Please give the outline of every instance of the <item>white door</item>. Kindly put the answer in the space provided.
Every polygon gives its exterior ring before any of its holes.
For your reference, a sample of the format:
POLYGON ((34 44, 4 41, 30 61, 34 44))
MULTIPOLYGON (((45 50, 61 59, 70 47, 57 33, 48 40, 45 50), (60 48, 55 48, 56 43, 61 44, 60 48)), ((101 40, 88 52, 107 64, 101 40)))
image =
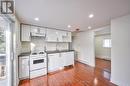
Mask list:
POLYGON ((59 67, 59 53, 54 53, 56 54, 48 54, 48 70, 49 72, 57 70, 59 67))

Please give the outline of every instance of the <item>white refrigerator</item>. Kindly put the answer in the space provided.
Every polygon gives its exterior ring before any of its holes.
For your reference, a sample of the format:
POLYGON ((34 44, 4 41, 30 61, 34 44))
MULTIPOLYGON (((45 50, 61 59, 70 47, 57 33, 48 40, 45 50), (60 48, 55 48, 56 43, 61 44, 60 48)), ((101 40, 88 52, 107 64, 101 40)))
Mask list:
POLYGON ((0 15, 0 86, 12 86, 13 78, 12 79, 13 75, 12 71, 13 69, 12 65, 13 57, 13 50, 12 41, 13 43, 12 38, 12 30, 11 26, 12 24, 11 22, 7 17, 0 15))

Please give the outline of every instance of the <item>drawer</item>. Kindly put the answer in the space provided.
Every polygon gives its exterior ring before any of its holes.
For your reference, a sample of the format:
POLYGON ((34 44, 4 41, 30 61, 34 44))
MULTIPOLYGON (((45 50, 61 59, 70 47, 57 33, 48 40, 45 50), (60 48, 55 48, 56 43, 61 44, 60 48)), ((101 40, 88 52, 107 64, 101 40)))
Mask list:
POLYGON ((30 72, 30 79, 42 76, 47 74, 47 68, 42 69, 33 71, 30 72))

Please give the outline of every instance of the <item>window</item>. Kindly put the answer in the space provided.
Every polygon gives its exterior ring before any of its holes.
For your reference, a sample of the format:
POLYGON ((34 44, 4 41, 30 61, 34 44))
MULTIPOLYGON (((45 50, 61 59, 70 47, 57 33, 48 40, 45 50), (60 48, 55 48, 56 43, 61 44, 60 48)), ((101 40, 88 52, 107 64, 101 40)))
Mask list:
POLYGON ((103 42, 103 47, 107 48, 111 48, 112 47, 111 43, 111 39, 104 39, 103 42))

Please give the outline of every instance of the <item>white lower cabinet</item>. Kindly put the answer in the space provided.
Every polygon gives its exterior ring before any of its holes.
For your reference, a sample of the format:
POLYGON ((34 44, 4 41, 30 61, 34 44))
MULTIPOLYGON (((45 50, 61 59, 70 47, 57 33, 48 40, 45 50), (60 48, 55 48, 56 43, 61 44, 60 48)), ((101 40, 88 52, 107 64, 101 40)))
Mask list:
POLYGON ((71 52, 67 52, 66 55, 67 60, 66 58, 64 64, 66 66, 70 65, 74 65, 74 52, 73 51, 71 52))
POLYGON ((70 52, 64 52, 60 54, 62 54, 62 58, 64 59, 63 63, 64 61, 64 66, 73 65, 74 65, 74 51, 70 52))
POLYGON ((49 72, 57 70, 59 67, 59 53, 54 53, 52 54, 48 54, 48 70, 49 72))
POLYGON ((23 56, 19 57, 19 78, 22 79, 29 78, 29 56, 23 56))
POLYGON ((57 70, 65 66, 74 65, 74 51, 70 52, 64 52, 58 53, 48 54, 48 72, 56 71, 57 70))
POLYGON ((57 34, 58 32, 56 30, 48 29, 46 31, 46 41, 49 42, 57 42, 57 34))

